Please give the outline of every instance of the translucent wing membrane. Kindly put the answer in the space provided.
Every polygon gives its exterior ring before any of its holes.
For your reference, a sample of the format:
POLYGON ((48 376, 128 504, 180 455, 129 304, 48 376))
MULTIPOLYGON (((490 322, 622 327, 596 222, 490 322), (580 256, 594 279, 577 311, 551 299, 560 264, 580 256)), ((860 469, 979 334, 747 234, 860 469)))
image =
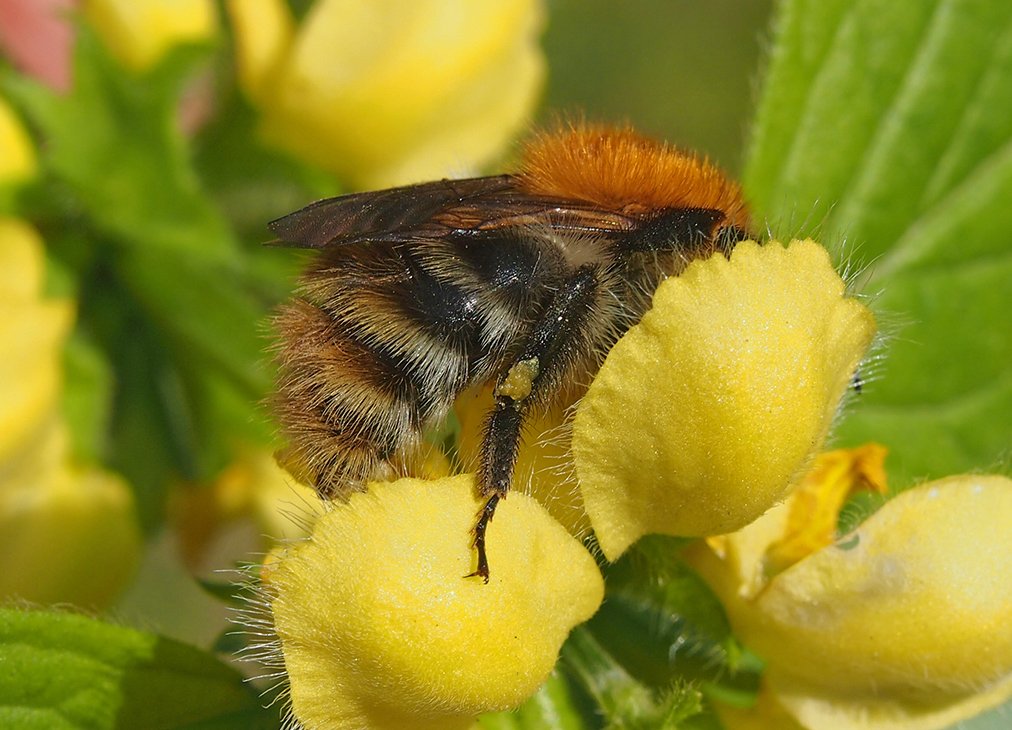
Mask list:
POLYGON ((607 210, 588 202, 534 194, 525 190, 515 175, 501 175, 491 177, 439 181, 380 191, 357 193, 319 201, 271 223, 270 228, 278 237, 274 244, 319 249, 370 241, 403 241, 462 233, 480 236, 485 232, 514 227, 537 227, 591 233, 625 232, 635 229, 644 222, 644 213, 607 210))

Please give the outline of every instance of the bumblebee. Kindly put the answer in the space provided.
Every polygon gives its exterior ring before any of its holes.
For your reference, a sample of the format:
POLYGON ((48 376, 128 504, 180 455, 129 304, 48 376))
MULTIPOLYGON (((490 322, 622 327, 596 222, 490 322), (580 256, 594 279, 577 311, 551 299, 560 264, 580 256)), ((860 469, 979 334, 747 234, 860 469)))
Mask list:
POLYGON ((326 498, 342 498, 372 479, 392 476, 398 463, 419 446, 423 432, 445 420, 457 396, 471 386, 494 382, 494 404, 486 419, 476 482, 487 502, 476 518, 473 546, 477 553, 476 575, 489 580, 484 540, 497 504, 509 491, 525 419, 553 404, 566 385, 592 376, 615 341, 643 316, 661 279, 679 274, 690 261, 729 250, 748 235, 748 215, 738 186, 706 161, 623 128, 579 125, 535 136, 525 147, 518 173, 431 182, 322 200, 269 224, 280 244, 320 251, 302 278, 298 295, 277 316, 279 377, 275 405, 288 445, 281 459, 326 498))

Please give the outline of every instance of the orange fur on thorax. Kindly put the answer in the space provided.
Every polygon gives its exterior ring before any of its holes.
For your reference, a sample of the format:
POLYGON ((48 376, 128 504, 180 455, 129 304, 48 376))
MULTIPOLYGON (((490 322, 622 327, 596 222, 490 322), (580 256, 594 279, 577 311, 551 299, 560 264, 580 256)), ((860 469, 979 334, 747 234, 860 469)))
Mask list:
POLYGON ((525 148, 520 175, 524 185, 533 193, 588 201, 608 209, 632 213, 659 208, 705 208, 722 210, 726 215, 725 223, 748 229, 748 217, 739 186, 706 160, 643 136, 631 129, 581 124, 559 132, 539 134, 525 148))

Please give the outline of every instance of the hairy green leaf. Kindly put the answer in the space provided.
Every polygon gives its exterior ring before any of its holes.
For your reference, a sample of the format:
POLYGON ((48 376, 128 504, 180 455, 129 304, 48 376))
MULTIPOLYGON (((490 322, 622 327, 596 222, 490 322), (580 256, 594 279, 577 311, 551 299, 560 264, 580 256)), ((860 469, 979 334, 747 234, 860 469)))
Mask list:
POLYGON ((53 730, 210 728, 220 729, 271 728, 279 724, 262 708, 255 693, 243 683, 242 677, 210 654, 171 640, 68 613, 0 609, 0 726, 7 728, 35 728, 53 730))
POLYGON ((685 542, 662 536, 649 536, 641 541, 617 563, 607 569, 607 599, 589 624, 597 640, 637 678, 655 686, 665 686, 678 678, 691 678, 695 680, 716 680, 735 668, 736 648, 723 608, 711 590, 677 555, 685 542))
POLYGON ((699 691, 683 683, 675 683, 661 689, 651 688, 637 681, 599 642, 587 627, 577 627, 562 648, 562 667, 576 679, 597 704, 606 721, 605 730, 677 730, 684 721, 702 712, 702 697, 699 691))

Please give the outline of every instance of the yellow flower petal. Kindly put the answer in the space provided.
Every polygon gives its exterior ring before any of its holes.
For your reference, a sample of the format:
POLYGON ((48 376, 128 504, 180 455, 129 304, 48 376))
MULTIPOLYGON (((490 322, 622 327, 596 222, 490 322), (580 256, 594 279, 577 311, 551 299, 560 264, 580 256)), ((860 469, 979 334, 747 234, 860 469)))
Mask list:
POLYGON ((31 140, 21 123, 5 100, 0 97, 0 186, 20 184, 32 178, 36 171, 36 161, 34 149, 31 140))
POLYGON ((0 480, 0 597, 21 599, 41 603, 69 603, 93 609, 108 606, 130 578, 139 559, 141 541, 131 492, 125 483, 114 475, 95 469, 72 469, 65 465, 66 453, 59 463, 41 463, 29 472, 23 466, 18 472, 22 478, 0 480))
POLYGON ((45 254, 43 241, 35 229, 25 221, 15 218, 0 216, 0 303, 12 303, 34 302, 41 296, 45 273, 45 254))
POLYGON ((839 689, 891 690, 956 691, 991 683, 1012 671, 1012 582, 1001 578, 1012 575, 1012 480, 998 476, 951 477, 912 489, 897 496, 840 543, 810 556, 776 577, 755 604, 773 630, 744 638, 765 657, 776 655, 786 670, 802 666, 792 661, 805 657, 805 677, 815 672, 821 682, 839 689))
POLYGON ((243 91, 253 100, 265 106, 271 103, 268 91, 273 77, 288 50, 294 36, 294 21, 288 4, 282 0, 228 0, 226 6, 234 31, 239 79, 243 91))
MULTIPOLYGON (((442 450, 433 444, 423 441, 409 451, 396 456, 391 463, 393 471, 398 477, 403 476, 426 480, 435 480, 450 476, 454 471, 450 461, 442 450)), ((392 478, 385 481, 393 481, 392 478)))
MULTIPOLYGON (((1005 577, 1012 574, 1012 544, 1007 527, 1012 523, 1012 481, 1005 477, 968 475, 948 478, 908 490, 886 504, 851 535, 807 557, 775 577, 755 595, 743 590, 733 560, 697 550, 692 560, 721 597, 737 635, 768 662, 767 675, 781 702, 808 726, 821 728, 846 727, 942 727, 1005 700, 1012 691, 1012 584, 1005 577)), ((727 543, 747 562, 749 549, 763 551, 755 537, 749 548, 733 541, 727 543)))
POLYGON ((532 500, 513 493, 500 505, 489 533, 490 583, 462 577, 475 569, 470 530, 482 501, 475 498, 471 476, 428 482, 410 479, 376 484, 319 519, 310 540, 291 548, 269 571, 269 589, 276 633, 280 636, 295 715, 307 727, 354 728, 464 728, 481 712, 515 706, 535 691, 554 666, 559 648, 572 627, 590 617, 603 598, 603 582, 591 556, 532 500))
POLYGON ((278 465, 270 452, 265 450, 251 450, 240 453, 212 484, 187 485, 179 491, 171 505, 183 560, 192 571, 198 572, 204 564, 216 538, 223 534, 225 526, 237 520, 251 519, 266 542, 304 537, 318 514, 323 511, 323 505, 313 489, 298 482, 278 465))
MULTIPOLYGON (((249 84, 254 100, 260 99, 264 133, 270 141, 313 163, 336 172, 357 187, 381 187, 466 172, 489 161, 522 124, 530 112, 544 75, 544 62, 535 42, 541 26, 541 6, 537 0, 511 0, 493 3, 464 3, 435 0, 404 3, 393 0, 323 0, 312 7, 270 78, 249 84)), ((236 22, 240 51, 263 47, 273 54, 281 43, 254 38, 247 22, 236 22)))
POLYGON ((679 276, 666 280, 656 291, 652 309, 614 347, 575 413, 573 448, 583 499, 604 555, 613 560, 643 534, 708 535, 730 532, 752 521, 782 498, 823 441, 852 376, 875 332, 873 316, 863 305, 847 296, 825 250, 810 240, 788 245, 740 243, 729 261, 720 255, 693 263, 679 276))
POLYGON ((708 537, 705 542, 722 561, 723 571, 731 575, 740 596, 750 598, 761 592, 775 575, 801 559, 834 542, 840 509, 847 494, 865 487, 882 493, 886 490, 884 466, 885 448, 874 443, 855 449, 844 449, 820 454, 811 470, 784 503, 775 506, 747 526, 733 533, 708 537))
MULTIPOLYGON (((760 690, 754 706, 747 708, 732 707, 715 702, 714 708, 724 730, 805 730, 781 704, 778 697, 764 685, 760 690)), ((817 726, 824 730, 824 726, 817 726)))
POLYGON ((210 0, 85 0, 84 15, 113 55, 126 66, 136 71, 143 71, 153 66, 173 47, 179 44, 197 42, 211 38, 217 30, 217 19, 214 3, 210 0))
POLYGON ((980 692, 972 692, 958 698, 944 697, 917 702, 906 702, 890 698, 866 698, 856 699, 840 698, 826 699, 790 689, 778 690, 778 699, 784 708, 805 727, 814 730, 947 730, 963 727, 962 722, 1001 705, 1012 697, 1012 675, 1005 680, 980 692))
POLYGON ((74 311, 70 302, 40 299, 45 263, 42 240, 30 226, 16 219, 0 218, 0 352, 4 353, 0 361, 0 464, 7 460, 30 439, 51 414, 56 405, 62 378, 61 353, 63 344, 72 326, 74 311))
POLYGON ((781 537, 767 548, 764 558, 764 570, 768 577, 775 575, 812 553, 834 542, 840 512, 847 498, 853 493, 863 489, 885 494, 887 490, 884 463, 886 448, 876 444, 869 444, 856 449, 842 449, 820 454, 813 469, 791 494, 788 504, 787 524, 781 537))
POLYGON ((15 450, 5 455, 0 461, 0 490, 6 484, 30 483, 39 480, 41 473, 49 474, 54 472, 66 462, 66 457, 69 452, 68 437, 64 426, 55 408, 47 419, 43 420, 34 431, 28 433, 15 450))

